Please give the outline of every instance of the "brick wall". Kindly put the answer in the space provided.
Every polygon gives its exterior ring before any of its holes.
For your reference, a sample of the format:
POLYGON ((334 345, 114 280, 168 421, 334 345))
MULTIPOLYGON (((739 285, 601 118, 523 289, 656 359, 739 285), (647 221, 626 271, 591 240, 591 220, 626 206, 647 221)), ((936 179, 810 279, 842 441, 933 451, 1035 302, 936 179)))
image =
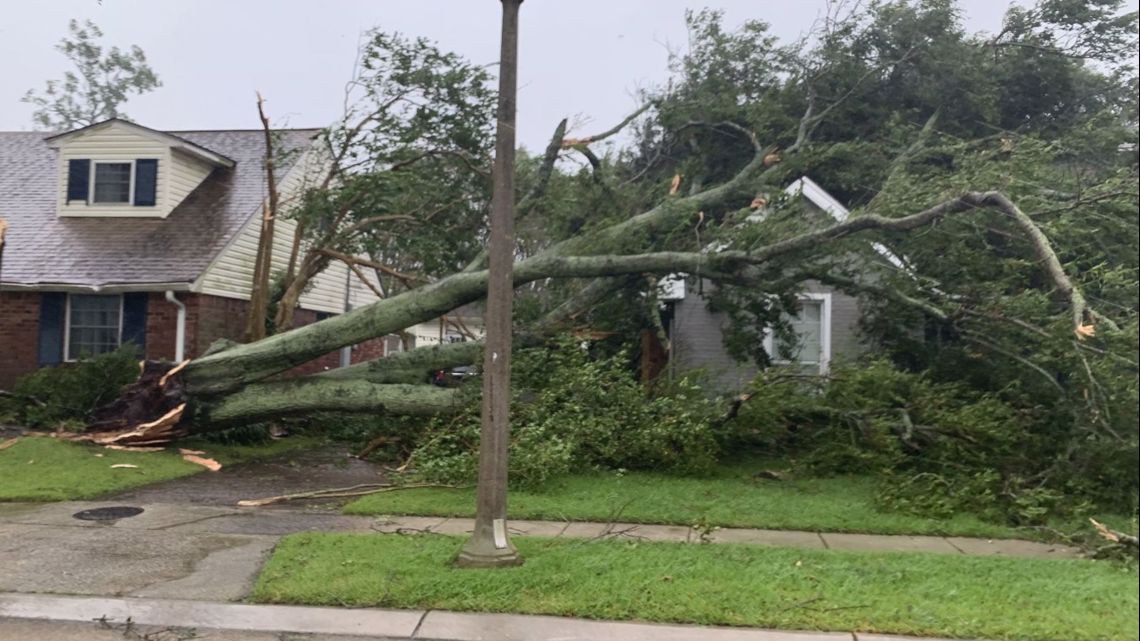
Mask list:
POLYGON ((0 292, 0 389, 10 389, 19 376, 37 368, 38 330, 40 299, 38 292, 0 292))
POLYGON ((249 301, 206 295, 189 295, 184 297, 187 308, 187 339, 186 354, 188 358, 194 358, 202 354, 217 340, 222 338, 241 343, 244 337, 246 318, 249 307, 249 301))
MULTIPOLYGON (((177 307, 165 300, 163 293, 151 293, 148 298, 147 305, 146 332, 146 358, 153 360, 173 360, 175 355, 175 348, 177 307)), ((186 296, 179 294, 180 300, 186 296)))
MULTIPOLYGON (((0 292, 0 389, 9 389, 17 377, 37 369, 38 331, 40 292, 0 292)), ((186 358, 198 357, 215 341, 222 338, 240 342, 244 334, 248 301, 206 295, 179 293, 177 298, 186 305, 186 358)), ((166 300, 162 292, 153 292, 148 297, 146 325, 146 359, 174 360, 177 307, 166 300)), ((290 371, 291 375, 305 375, 339 366, 339 352, 334 351, 290 371)), ((352 363, 384 356, 384 339, 375 339, 352 347, 352 363)), ((317 321, 318 313, 311 310, 298 309, 295 315, 296 328, 317 321)))

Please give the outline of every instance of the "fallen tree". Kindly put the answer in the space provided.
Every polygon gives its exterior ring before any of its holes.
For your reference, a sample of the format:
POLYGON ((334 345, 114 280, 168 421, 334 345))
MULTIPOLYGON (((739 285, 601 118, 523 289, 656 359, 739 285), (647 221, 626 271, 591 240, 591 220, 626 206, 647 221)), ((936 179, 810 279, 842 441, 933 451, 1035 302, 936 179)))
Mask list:
MULTIPOLYGON (((485 270, 459 273, 333 318, 244 345, 229 344, 203 357, 175 366, 147 363, 139 380, 114 403, 98 410, 87 432, 99 443, 155 444, 189 434, 285 416, 325 411, 436 414, 456 409, 455 391, 410 382, 430 370, 474 362, 480 354, 478 343, 425 348, 327 373, 283 380, 274 377, 326 353, 432 319, 485 296, 488 274, 485 270)), ((900 219, 868 215, 747 251, 699 252, 658 252, 638 254, 564 255, 583 242, 569 242, 515 265, 515 287, 541 279, 610 277, 628 274, 658 274, 687 273, 736 283, 758 281, 767 265, 787 255, 818 249, 843 238, 876 230, 906 231, 936 223, 945 218, 982 208, 1013 220, 1024 232, 1053 287, 1068 306, 1073 332, 1081 338, 1098 326, 1115 331, 1115 323, 1092 308, 1066 274, 1049 240, 1015 204, 999 192, 971 192, 900 219)), ((668 219, 689 218, 693 206, 711 204, 717 196, 733 193, 724 185, 711 197, 708 192, 655 209, 620 225, 625 239, 636 239, 653 226, 666 224, 668 219)), ((612 227, 598 234, 605 238, 617 237, 612 227)))
MULTIPOLYGON (((1072 124, 1077 139, 1056 140, 1055 117, 1081 96, 1064 94, 1047 104, 1011 90, 1079 73, 1076 63, 1053 57, 1054 66, 1025 65, 953 29, 953 7, 901 4, 825 21, 816 47, 778 48, 758 22, 730 34, 713 11, 689 16, 693 52, 676 60, 677 84, 651 97, 617 126, 595 135, 569 136, 566 120, 559 123, 544 154, 520 162, 519 249, 513 279, 522 296, 545 297, 539 317, 517 326, 518 340, 532 342, 584 322, 591 312, 625 295, 652 309, 654 277, 678 273, 748 297, 740 307, 758 327, 795 309, 782 301, 811 279, 918 315, 897 314, 912 330, 929 319, 948 342, 984 350, 1058 396, 1087 404, 1086 423, 1112 433, 1108 362, 1135 377, 1135 361, 1126 351, 1135 312, 1121 283, 1135 282, 1124 211, 1135 199, 1135 163, 1125 160, 1058 184, 1059 166, 1100 159, 1134 133, 1133 120, 1115 108, 1085 105, 1073 112, 1099 134, 1083 155, 1070 150, 1089 136, 1072 124), (809 171, 844 189, 843 201, 863 208, 844 220, 808 223, 801 209, 779 196, 786 184, 809 171), (635 150, 620 159, 590 149, 628 126, 637 128, 635 150), (554 167, 557 160, 585 158, 578 175, 554 167), (878 248, 901 247, 897 266, 884 265, 878 248), (986 119, 1000 107, 1009 111, 993 124, 986 119)), ((484 298, 488 281, 479 228, 486 159, 480 157, 482 122, 475 109, 468 124, 441 115, 440 127, 394 137, 400 144, 333 148, 351 179, 321 186, 299 209, 301 227, 334 235, 336 241, 306 236, 313 266, 346 259, 377 271, 384 299, 348 313, 246 344, 220 344, 171 373, 171 364, 147 364, 142 377, 116 402, 96 412, 85 438, 112 443, 153 443, 252 421, 317 412, 437 414, 457 409, 457 391, 426 386, 425 372, 479 362, 479 343, 424 348, 322 374, 286 379, 289 370, 339 348, 403 330, 484 298), (372 260, 350 258, 363 247, 372 260), (405 142, 429 136, 421 149, 405 142), (445 232, 421 232, 438 223, 445 232)), ((387 100, 360 114, 362 124, 395 117, 380 133, 406 130, 408 112, 386 113, 387 100)), ((285 320, 311 269, 305 267, 277 312, 285 320)), ((330 131, 332 141, 352 140, 365 129, 349 123, 330 131)), ((1019 55, 1055 56, 1037 49, 1001 49, 1019 55)), ((1097 76, 1105 93, 1118 83, 1097 76)))

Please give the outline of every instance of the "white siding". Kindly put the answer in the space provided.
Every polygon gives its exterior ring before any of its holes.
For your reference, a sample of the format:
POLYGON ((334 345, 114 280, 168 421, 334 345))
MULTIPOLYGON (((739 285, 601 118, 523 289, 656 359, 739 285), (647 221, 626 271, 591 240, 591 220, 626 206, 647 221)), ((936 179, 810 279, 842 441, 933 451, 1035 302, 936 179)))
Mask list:
MULTIPOLYGON (((227 248, 219 255, 202 276, 195 290, 207 294, 249 300, 260 228, 260 211, 251 213, 250 219, 227 248)), ((339 313, 344 311, 346 279, 350 274, 346 266, 338 262, 334 262, 315 278, 310 288, 300 297, 301 308, 322 312, 339 313)), ((306 187, 318 179, 324 156, 314 147, 304 154, 280 182, 281 208, 285 211, 306 187)), ((272 272, 285 271, 288 263, 297 222, 281 216, 275 224, 272 258, 272 272)), ((350 295, 353 309, 375 301, 377 297, 352 274, 350 295)), ((371 278, 370 270, 362 269, 371 278)))
MULTIPOLYGON (((177 150, 171 150, 171 161, 168 163, 166 201, 170 209, 176 207, 209 176, 213 168, 209 163, 177 150)), ((162 163, 160 162, 159 170, 160 182, 162 177, 162 163)), ((163 194, 161 183, 158 193, 163 194)))
MULTIPOLYGON (((405 330, 414 336, 416 347, 435 345, 448 342, 447 337, 451 335, 459 335, 463 334, 452 321, 445 322, 441 317, 433 320, 417 324, 405 330)), ((484 335, 484 329, 481 319, 466 317, 462 319, 463 325, 473 334, 476 339, 481 339, 484 335)))
POLYGON ((113 123, 106 127, 98 128, 70 139, 60 145, 58 172, 58 211, 60 216, 137 217, 166 217, 172 208, 163 195, 167 193, 171 163, 171 151, 168 145, 140 134, 125 127, 113 123), (158 160, 158 172, 156 188, 157 201, 155 207, 137 207, 130 205, 90 205, 85 202, 66 203, 69 161, 73 159, 87 159, 93 161, 125 162, 144 158, 158 160))

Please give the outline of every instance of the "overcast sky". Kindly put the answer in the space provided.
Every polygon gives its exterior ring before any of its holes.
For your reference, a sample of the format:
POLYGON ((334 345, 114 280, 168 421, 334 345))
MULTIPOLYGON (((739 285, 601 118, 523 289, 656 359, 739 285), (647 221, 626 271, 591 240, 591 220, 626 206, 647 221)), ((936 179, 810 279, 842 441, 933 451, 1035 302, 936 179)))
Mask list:
MULTIPOLYGON (((5 6, 0 18, 0 130, 31 130, 31 106, 19 102, 24 93, 62 75, 68 63, 53 47, 66 33, 69 18, 91 18, 105 31, 104 45, 141 45, 164 85, 153 93, 131 99, 125 110, 138 123, 158 129, 257 128, 254 90, 263 92, 273 120, 300 127, 323 126, 337 117, 361 32, 374 26, 432 39, 478 63, 494 63, 498 50, 499 2, 489 0, 109 0, 0 0, 5 6)), ((790 41, 808 29, 826 5, 824 0, 606 0, 528 0, 521 9, 519 139, 528 148, 542 148, 559 118, 570 115, 578 135, 608 128, 636 106, 635 90, 660 83, 666 76, 667 45, 682 49, 686 41, 683 16, 686 8, 707 6, 724 9, 730 27, 750 18, 764 19, 781 39, 790 41)), ((1009 3, 1003 0, 962 0, 969 31, 994 30, 1009 3)))

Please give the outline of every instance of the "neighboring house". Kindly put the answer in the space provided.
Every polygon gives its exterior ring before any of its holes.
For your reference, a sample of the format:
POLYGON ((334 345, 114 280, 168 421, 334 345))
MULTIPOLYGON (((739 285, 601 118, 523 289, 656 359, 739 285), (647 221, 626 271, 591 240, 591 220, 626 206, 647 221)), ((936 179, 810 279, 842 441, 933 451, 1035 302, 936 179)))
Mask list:
POLYGON ((411 349, 419 347, 475 340, 481 340, 484 336, 483 316, 479 304, 468 304, 451 311, 447 315, 407 328, 403 339, 398 341, 401 349, 411 349))
MULTIPOLYGON (((148 359, 196 358, 217 338, 241 340, 244 329, 266 185, 264 171, 265 142, 262 130, 162 132, 116 118, 55 136, 31 132, 0 132, 0 217, 9 225, 0 258, 0 388, 10 387, 17 377, 35 369, 114 349, 130 341, 140 346, 148 359)), ((336 262, 318 276, 300 301, 298 326, 375 301, 374 293, 336 262)), ((292 129, 279 131, 279 147, 298 151, 277 172, 283 201, 288 202, 320 168, 324 155, 314 140, 315 130, 292 129)), ((295 223, 281 217, 275 226, 273 270, 286 267, 295 223)), ((354 347, 351 361, 383 354, 382 340, 354 347)), ((312 369, 336 366, 340 358, 334 353, 305 366, 312 369)))
MULTIPOLYGON (((723 331, 728 322, 727 317, 708 311, 705 299, 681 278, 663 279, 660 299, 665 303, 671 351, 668 366, 675 373, 703 368, 722 391, 737 391, 755 377, 757 369, 753 363, 740 363, 729 355, 723 344, 723 331)), ((861 313, 858 299, 820 284, 810 282, 805 284, 800 296, 800 310, 789 322, 796 337, 796 343, 778 351, 770 334, 765 340, 765 350, 780 364, 792 364, 804 371, 825 374, 834 361, 856 357, 863 348, 858 333, 861 313), (777 355, 782 352, 794 353, 793 362, 781 361, 777 355)), ((844 221, 849 214, 848 210, 811 179, 804 176, 785 189, 788 195, 802 197, 809 216, 817 216, 823 221, 844 221)), ((893 263, 894 258, 887 253, 883 255, 893 263)), ((878 247, 881 254, 888 250, 878 247)), ((706 281, 704 287, 714 286, 706 281)))

